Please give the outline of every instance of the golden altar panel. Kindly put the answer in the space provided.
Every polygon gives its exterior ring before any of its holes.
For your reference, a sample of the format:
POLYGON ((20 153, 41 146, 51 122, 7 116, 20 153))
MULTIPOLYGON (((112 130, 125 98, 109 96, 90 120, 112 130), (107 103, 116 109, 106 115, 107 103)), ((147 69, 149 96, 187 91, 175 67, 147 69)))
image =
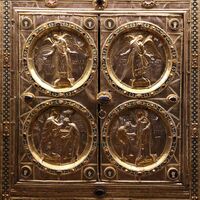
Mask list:
POLYGON ((0 41, 1 65, 1 111, 0 158, 0 192, 3 200, 37 200, 97 199, 130 200, 159 199, 168 200, 173 199, 190 200, 199 199, 199 179, 198 164, 199 140, 198 136, 199 112, 199 17, 199 2, 195 0, 172 0, 166 1, 142 0, 138 1, 128 0, 85 0, 81 1, 49 0, 13 0, 9 1, 3 0, 0 4, 1 15, 0 22, 0 27, 2 34, 0 41))

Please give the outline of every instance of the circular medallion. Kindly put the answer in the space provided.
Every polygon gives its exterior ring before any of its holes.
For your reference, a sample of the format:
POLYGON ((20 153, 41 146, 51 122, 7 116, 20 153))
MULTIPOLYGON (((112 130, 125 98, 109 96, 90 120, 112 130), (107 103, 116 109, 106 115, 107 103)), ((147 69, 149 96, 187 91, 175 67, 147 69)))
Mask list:
POLYGON ((84 22, 84 25, 86 29, 90 30, 94 29, 96 24, 94 19, 90 17, 88 18, 86 18, 84 22))
POLYGON ((180 28, 180 24, 179 19, 175 18, 171 18, 173 19, 169 20, 169 26, 172 31, 176 31, 180 28))
POLYGON ((95 169, 92 167, 88 167, 84 169, 84 174, 85 178, 87 178, 89 180, 93 179, 95 177, 96 173, 95 169))
POLYGON ((106 167, 104 171, 104 174, 106 178, 110 179, 114 179, 116 175, 116 171, 115 168, 111 167, 106 167))
POLYGON ((174 77, 176 70, 176 66, 177 54, 171 38, 158 26, 148 22, 136 21, 123 25, 110 34, 105 43, 103 49, 102 60, 103 72, 109 83, 119 92, 127 96, 134 97, 143 97, 145 98, 156 94, 163 90, 166 86, 174 77))
POLYGON ((23 62, 27 75, 37 88, 44 93, 57 97, 58 96, 70 96, 79 92, 87 86, 93 78, 97 65, 97 52, 95 44, 93 40, 87 32, 79 26, 73 23, 59 20, 60 21, 52 21, 41 25, 30 34, 25 43, 23 53, 23 62))
POLYGON ((44 102, 35 107, 30 113, 26 119, 23 129, 25 147, 27 150, 29 156, 39 167, 44 169, 53 173, 69 173, 75 171, 84 164, 86 164, 90 159, 96 147, 95 142, 96 144, 97 130, 95 120, 90 112, 83 106, 71 100, 61 99, 60 100, 53 99, 44 102))
POLYGON ((178 172, 177 168, 172 167, 168 169, 167 174, 167 175, 169 179, 174 181, 178 179, 179 177, 179 170, 178 172))
POLYGON ((31 176, 32 174, 32 170, 30 166, 24 165, 26 166, 22 166, 21 169, 21 175, 23 178, 27 178, 31 176))
POLYGON ((161 169, 165 164, 169 162, 175 151, 176 147, 177 136, 175 123, 167 112, 160 106, 154 103, 147 101, 136 101, 132 100, 124 103, 120 105, 111 111, 105 121, 103 125, 103 142, 104 150, 107 156, 113 164, 124 171, 136 175, 148 175, 157 171, 161 169))
POLYGON ((25 18, 24 16, 21 20, 21 27, 26 30, 30 29, 33 25, 33 23, 31 19, 31 18, 25 16, 25 18))
POLYGON ((104 22, 104 25, 107 30, 113 30, 116 26, 116 24, 114 20, 110 18, 108 20, 107 18, 104 22))

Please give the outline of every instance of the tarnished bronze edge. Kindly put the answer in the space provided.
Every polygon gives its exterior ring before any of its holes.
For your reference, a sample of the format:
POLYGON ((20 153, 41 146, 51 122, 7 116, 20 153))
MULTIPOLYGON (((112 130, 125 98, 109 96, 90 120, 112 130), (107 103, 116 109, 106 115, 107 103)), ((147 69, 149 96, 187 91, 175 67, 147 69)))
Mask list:
MULTIPOLYGON (((199 39, 195 40, 195 36, 198 36, 198 30, 196 34, 192 31, 191 36, 191 72, 191 97, 192 97, 190 102, 191 104, 191 137, 192 147, 191 145, 192 151, 192 173, 193 177, 197 177, 192 179, 191 184, 191 195, 192 199, 198 199, 198 166, 196 163, 199 161, 197 160, 198 154, 198 117, 199 115, 195 105, 199 106, 198 105, 198 90, 199 92, 198 85, 198 64, 196 66, 196 59, 198 63, 198 44, 199 44, 198 40, 199 39), (194 48, 197 53, 193 53, 194 48), (197 50, 195 47, 197 44, 197 50)), ((194 26, 198 28, 198 0, 192 0, 191 14, 192 30, 194 30, 194 26), (193 23, 197 20, 197 24, 193 23), (193 4, 196 2, 195 6, 193 4)), ((9 126, 9 117, 6 117, 4 113, 3 117, 4 127, 3 132, 4 130, 4 134, 2 139, 7 139, 5 140, 9 141, 9 131, 6 130, 9 126)), ((4 65, 3 63, 4 69, 2 70, 4 75, 9 72, 9 63, 6 64, 6 55, 9 56, 9 54, 4 47, 3 51, 4 55, 3 59, 4 65)), ((6 9, 9 13, 9 7, 6 6, 7 0, 3 0, 4 20, 4 25, 3 30, 5 30, 7 22, 8 23, 10 23, 8 18, 5 19, 5 16, 10 14, 5 14, 6 9)), ((7 184, 8 178, 7 181, 5 175, 2 176, 3 180, 2 191, 5 197, 5 195, 7 195, 9 190, 6 190, 6 193, 3 188, 7 186, 9 187, 9 183, 7 184)), ((3 95, 2 97, 3 103, 3 108, 9 110, 9 103, 8 105, 3 101, 6 99, 3 95)), ((10 36, 10 32, 6 33, 4 31, 3 36, 3 44, 8 41, 5 38, 6 35, 10 36)), ((7 93, 9 90, 9 85, 7 86, 3 85, 3 90, 5 96, 5 90, 7 93)), ((4 150, 3 153, 3 162, 7 159, 6 152, 10 150, 4 150)), ((5 164, 3 164, 3 175, 8 169, 8 164, 5 168, 5 164)), ((6 82, 9 83, 9 79, 5 79, 5 76, 3 76, 3 84, 6 82)), ((6 146, 4 141, 4 147, 6 146)), ((8 175, 9 177, 9 172, 8 175)))
POLYGON ((198 178, 198 143, 199 145, 198 138, 198 129, 199 113, 198 108, 199 110, 199 74, 199 48, 199 41, 198 24, 199 1, 197 0, 191 0, 191 63, 190 90, 191 91, 190 98, 190 121, 191 149, 191 199, 195 200, 199 199, 198 195, 199 191, 198 186, 199 183, 198 178))
MULTIPOLYGON (((3 48, 2 44, 3 36, 3 18, 2 14, 0 16, 0 83, 2 83, 2 69, 3 63, 2 64, 3 55, 3 51, 2 53, 3 49, 1 48, 3 48)), ((0 112, 0 185, 2 185, 2 147, 3 149, 2 144, 2 124, 1 126, 2 122, 2 100, 0 97, 0 103, 1 107, 0 112)), ((3 13, 3 4, 1 0, 0 5, 0 13, 2 13, 3 13)), ((0 96, 2 96, 2 88, 0 85, 0 96)), ((2 187, 0 187, 0 194, 2 194, 2 187)))
POLYGON ((10 161, 9 157, 10 153, 10 52, 11 54, 10 44, 11 40, 10 39, 10 26, 11 28, 10 19, 10 1, 6 0, 2 0, 3 16, 3 35, 2 33, 3 38, 2 45, 3 45, 2 74, 2 113, 3 111, 2 118, 2 128, 3 132, 2 137, 2 148, 3 146, 2 153, 2 199, 5 200, 9 199, 10 181, 10 173, 9 171, 10 161))

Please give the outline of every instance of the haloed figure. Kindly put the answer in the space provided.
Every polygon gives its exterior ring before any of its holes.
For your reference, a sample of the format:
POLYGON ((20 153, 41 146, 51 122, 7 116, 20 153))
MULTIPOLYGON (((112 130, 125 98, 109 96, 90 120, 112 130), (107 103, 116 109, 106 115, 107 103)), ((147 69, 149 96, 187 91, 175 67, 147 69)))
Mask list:
POLYGON ((61 118, 62 125, 60 131, 60 144, 61 142, 60 150, 60 154, 64 155, 62 156, 64 157, 77 160, 76 159, 78 158, 80 146, 80 133, 78 128, 76 124, 71 121, 71 114, 74 112, 70 110, 65 110, 67 111, 63 111, 61 118))
POLYGON ((40 152, 43 156, 45 158, 52 159, 62 163, 67 160, 69 161, 77 159, 79 154, 80 144, 80 133, 78 128, 76 124, 71 121, 71 117, 74 111, 70 110, 60 111, 59 112, 53 109, 50 112, 50 116, 46 119, 43 130, 42 131, 42 135, 40 145, 40 152))
POLYGON ((152 83, 149 79, 145 77, 145 75, 149 67, 150 60, 155 60, 154 56, 156 56, 161 57, 161 56, 153 40, 153 36, 152 35, 144 36, 140 34, 138 35, 127 35, 125 38, 129 39, 129 45, 128 50, 123 53, 119 55, 122 56, 128 55, 127 62, 127 66, 131 67, 133 80, 132 81, 132 87, 147 87, 152 83), (147 52, 150 50, 151 53, 147 52))
POLYGON ((40 148, 39 146, 40 151, 43 155, 52 156, 52 155, 56 155, 56 148, 54 140, 58 133, 61 125, 63 124, 59 122, 59 114, 56 110, 52 109, 50 113, 50 115, 46 120, 44 124, 43 131, 42 129, 42 134, 40 144, 40 148))
POLYGON ((69 41, 70 35, 66 33, 67 34, 59 34, 55 33, 52 37, 48 37, 47 40, 51 42, 52 46, 52 51, 48 54, 52 54, 52 62, 56 69, 56 72, 59 78, 54 82, 55 87, 68 87, 72 86, 74 79, 72 75, 72 65, 71 54, 77 54, 77 52, 70 49, 69 41))
POLYGON ((133 131, 129 131, 136 127, 133 126, 135 125, 132 125, 131 121, 126 121, 124 125, 120 126, 117 131, 117 137, 119 141, 120 146, 121 158, 124 160, 128 159, 127 158, 127 156, 131 156, 132 154, 132 140, 136 135, 137 134, 133 131))
POLYGON ((138 152, 136 160, 136 165, 138 164, 145 163, 151 161, 152 161, 153 158, 151 154, 152 140, 152 126, 150 121, 148 118, 148 112, 145 110, 137 110, 136 113, 136 139, 136 145, 138 148, 138 152))

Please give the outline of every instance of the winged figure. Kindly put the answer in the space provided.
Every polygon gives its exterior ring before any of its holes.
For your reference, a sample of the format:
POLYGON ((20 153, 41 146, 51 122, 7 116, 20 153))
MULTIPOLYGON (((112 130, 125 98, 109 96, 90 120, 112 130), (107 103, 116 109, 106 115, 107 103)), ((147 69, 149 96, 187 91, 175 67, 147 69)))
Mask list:
POLYGON ((153 40, 153 36, 152 35, 144 36, 140 34, 138 35, 127 35, 125 38, 129 40, 128 43, 129 43, 128 50, 126 47, 126 51, 120 54, 120 56, 123 56, 128 55, 127 62, 127 66, 130 66, 132 70, 132 74, 133 78, 132 83, 132 87, 147 87, 152 83, 149 79, 145 77, 147 70, 150 66, 150 61, 154 61, 156 57, 157 58, 161 58, 161 55, 153 40))
POLYGON ((72 54, 80 54, 84 56, 85 57, 87 57, 84 47, 84 44, 81 42, 76 40, 71 34, 60 32, 53 32, 44 39, 42 43, 42 46, 37 54, 38 56, 38 60, 40 63, 38 65, 41 69, 38 71, 45 71, 43 67, 44 67, 44 65, 39 61, 45 61, 46 64, 48 64, 48 69, 46 69, 45 77, 49 74, 52 76, 48 78, 54 86, 55 87, 70 87, 73 85, 75 78, 74 78, 72 73, 73 69, 72 54))

